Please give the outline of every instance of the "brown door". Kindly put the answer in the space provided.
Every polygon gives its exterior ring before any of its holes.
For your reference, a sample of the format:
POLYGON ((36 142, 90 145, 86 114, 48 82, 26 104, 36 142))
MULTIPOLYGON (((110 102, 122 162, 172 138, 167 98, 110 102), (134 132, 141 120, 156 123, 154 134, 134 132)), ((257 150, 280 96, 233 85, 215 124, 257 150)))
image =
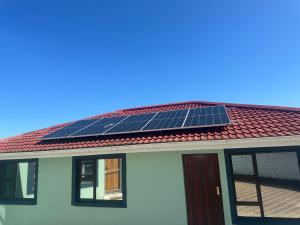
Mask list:
POLYGON ((208 154, 204 155, 184 155, 183 158, 185 184, 188 220, 188 225, 224 225, 224 220, 220 183, 220 177, 219 172, 218 159, 216 154, 208 154))

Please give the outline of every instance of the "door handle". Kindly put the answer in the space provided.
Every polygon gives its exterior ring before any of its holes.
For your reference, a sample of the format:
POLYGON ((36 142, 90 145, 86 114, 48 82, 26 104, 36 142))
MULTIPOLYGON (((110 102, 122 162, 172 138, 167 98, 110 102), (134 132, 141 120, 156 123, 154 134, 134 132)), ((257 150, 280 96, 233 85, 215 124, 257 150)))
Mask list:
POLYGON ((217 196, 220 196, 220 187, 218 186, 216 186, 216 192, 217 196))

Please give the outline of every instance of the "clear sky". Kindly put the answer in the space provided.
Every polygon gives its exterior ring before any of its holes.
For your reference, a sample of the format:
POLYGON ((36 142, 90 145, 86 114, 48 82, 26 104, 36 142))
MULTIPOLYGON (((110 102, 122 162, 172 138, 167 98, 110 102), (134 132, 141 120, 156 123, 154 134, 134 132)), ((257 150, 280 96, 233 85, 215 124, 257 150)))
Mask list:
POLYGON ((279 105, 300 107, 300 0, 294 0, 139 0, 63 0, 0 0, 0 137, 5 137, 122 108, 190 100, 200 100, 279 105))

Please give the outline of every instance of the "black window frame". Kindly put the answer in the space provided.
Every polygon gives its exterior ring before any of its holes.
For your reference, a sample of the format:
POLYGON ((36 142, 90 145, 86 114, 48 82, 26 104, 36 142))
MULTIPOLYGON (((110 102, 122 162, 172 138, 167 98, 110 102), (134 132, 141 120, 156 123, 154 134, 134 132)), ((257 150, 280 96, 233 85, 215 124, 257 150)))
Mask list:
MULTIPOLYGON (((298 168, 300 172, 300 146, 287 146, 285 147, 272 147, 252 148, 230 149, 225 149, 225 158, 228 187, 230 202, 232 222, 238 225, 254 225, 267 224, 274 225, 272 224, 281 225, 300 225, 300 218, 290 218, 268 217, 253 217, 239 216, 237 215, 236 198, 235 188, 233 174, 232 160, 231 155, 251 155, 252 157, 254 169, 254 176, 257 176, 257 168, 255 164, 257 163, 255 157, 253 157, 253 154, 260 153, 270 153, 291 152, 295 152, 297 156, 298 162, 298 168)), ((258 201, 261 201, 261 193, 257 193, 258 201)), ((257 189, 257 182, 256 187, 257 189)))
POLYGON ((38 167, 39 169, 38 163, 38 159, 19 159, 15 160, 0 160, 0 193, 3 193, 2 192, 2 186, 4 181, 4 177, 2 171, 4 172, 5 170, 3 169, 4 165, 10 164, 25 163, 23 162, 27 163, 34 162, 35 164, 35 176, 34 174, 35 179, 34 192, 33 191, 34 198, 4 198, 3 199, 2 194, 0 194, 0 204, 4 204, 23 205, 36 205, 37 203, 37 198, 38 178, 38 167))
POLYGON ((126 169, 126 154, 106 154, 104 155, 79 156, 77 156, 73 157, 72 164, 72 205, 77 206, 100 207, 124 208, 127 208, 127 198, 126 169), (111 200, 97 199, 99 200, 91 199, 80 199, 80 191, 79 184, 80 180, 79 177, 81 173, 81 168, 79 164, 81 161, 86 160, 110 159, 116 159, 114 158, 118 158, 122 160, 121 167, 121 182, 122 200, 111 200))

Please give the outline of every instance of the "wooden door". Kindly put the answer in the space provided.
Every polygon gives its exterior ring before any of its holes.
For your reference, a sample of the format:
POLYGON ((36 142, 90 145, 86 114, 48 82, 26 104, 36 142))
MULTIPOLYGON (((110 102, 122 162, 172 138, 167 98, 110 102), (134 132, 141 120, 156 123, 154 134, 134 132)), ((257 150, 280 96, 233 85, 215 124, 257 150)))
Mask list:
POLYGON ((183 155, 183 161, 185 184, 186 196, 188 223, 190 225, 224 225, 224 217, 223 212, 221 191, 219 170, 218 159, 217 154, 208 154, 204 155, 183 155))

